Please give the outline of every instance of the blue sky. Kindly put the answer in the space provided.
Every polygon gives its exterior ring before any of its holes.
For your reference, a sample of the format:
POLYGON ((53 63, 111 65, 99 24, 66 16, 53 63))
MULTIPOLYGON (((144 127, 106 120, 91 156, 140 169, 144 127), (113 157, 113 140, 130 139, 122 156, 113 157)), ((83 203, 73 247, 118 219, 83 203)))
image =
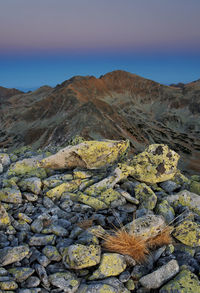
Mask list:
POLYGON ((13 87, 26 90, 33 89, 46 84, 53 86, 75 75, 92 75, 97 76, 116 69, 122 69, 165 84, 180 82, 189 82, 200 78, 200 20, 199 16, 200 6, 199 0, 113 0, 37 0, 33 1, 21 0, 16 1, 8 0, 0 2, 0 86, 13 87))

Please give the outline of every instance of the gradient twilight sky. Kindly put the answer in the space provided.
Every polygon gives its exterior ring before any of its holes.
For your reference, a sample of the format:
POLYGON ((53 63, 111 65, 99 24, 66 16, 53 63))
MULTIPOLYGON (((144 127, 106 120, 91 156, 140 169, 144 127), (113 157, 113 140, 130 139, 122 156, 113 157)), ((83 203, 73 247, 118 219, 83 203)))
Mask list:
POLYGON ((26 90, 35 88, 45 84, 53 86, 75 75, 93 75, 97 76, 116 69, 123 69, 166 84, 177 82, 189 82, 200 78, 200 0, 33 0, 0 0, 0 86, 14 87, 26 90))

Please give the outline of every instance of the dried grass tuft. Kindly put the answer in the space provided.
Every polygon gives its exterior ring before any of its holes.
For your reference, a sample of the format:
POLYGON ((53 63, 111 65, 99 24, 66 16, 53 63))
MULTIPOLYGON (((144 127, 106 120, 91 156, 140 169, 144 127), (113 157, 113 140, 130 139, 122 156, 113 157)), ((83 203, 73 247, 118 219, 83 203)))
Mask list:
POLYGON ((162 246, 165 245, 171 244, 172 242, 171 231, 172 233, 173 228, 169 226, 168 226, 164 228, 157 236, 148 238, 147 241, 147 245, 150 249, 154 249, 162 246))
POLYGON ((123 229, 118 229, 120 230, 115 231, 114 235, 107 235, 103 237, 104 241, 103 246, 108 250, 113 252, 117 252, 124 255, 128 255, 132 257, 137 263, 141 263, 144 262, 149 252, 146 243, 146 239, 145 241, 142 237, 134 236, 136 235, 131 235, 123 229))

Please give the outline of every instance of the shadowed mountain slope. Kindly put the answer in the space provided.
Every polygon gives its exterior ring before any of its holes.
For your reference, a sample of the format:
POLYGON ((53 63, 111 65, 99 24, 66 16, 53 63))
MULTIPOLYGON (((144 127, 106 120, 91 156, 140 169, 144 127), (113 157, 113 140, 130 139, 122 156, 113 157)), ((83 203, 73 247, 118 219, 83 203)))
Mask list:
POLYGON ((31 93, 19 93, 2 100, 2 106, 0 112, 0 147, 17 147, 30 144, 34 147, 43 147, 51 145, 58 145, 63 146, 73 137, 78 134, 88 139, 99 139, 103 138, 114 139, 129 139, 134 151, 141 151, 147 145, 153 143, 165 143, 182 155, 182 168, 200 172, 200 80, 187 84, 181 87, 165 86, 155 82, 124 71, 114 71, 98 78, 91 76, 82 77, 78 76, 72 78, 53 88, 45 86, 31 93))

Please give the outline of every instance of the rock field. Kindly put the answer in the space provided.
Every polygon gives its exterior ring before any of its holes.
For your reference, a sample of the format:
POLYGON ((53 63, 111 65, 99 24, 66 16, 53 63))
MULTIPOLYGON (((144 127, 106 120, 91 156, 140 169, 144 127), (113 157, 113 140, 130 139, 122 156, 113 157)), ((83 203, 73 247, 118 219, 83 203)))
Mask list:
POLYGON ((145 293, 149 292, 172 293, 200 293, 200 175, 194 175, 188 178, 177 169, 179 155, 165 144, 152 144, 143 152, 130 158, 126 155, 129 145, 128 141, 107 141, 85 141, 77 145, 46 151, 33 151, 29 146, 8 153, 5 148, 0 150, 0 293, 37 293, 58 292, 77 293, 126 293, 130 292, 145 293))

